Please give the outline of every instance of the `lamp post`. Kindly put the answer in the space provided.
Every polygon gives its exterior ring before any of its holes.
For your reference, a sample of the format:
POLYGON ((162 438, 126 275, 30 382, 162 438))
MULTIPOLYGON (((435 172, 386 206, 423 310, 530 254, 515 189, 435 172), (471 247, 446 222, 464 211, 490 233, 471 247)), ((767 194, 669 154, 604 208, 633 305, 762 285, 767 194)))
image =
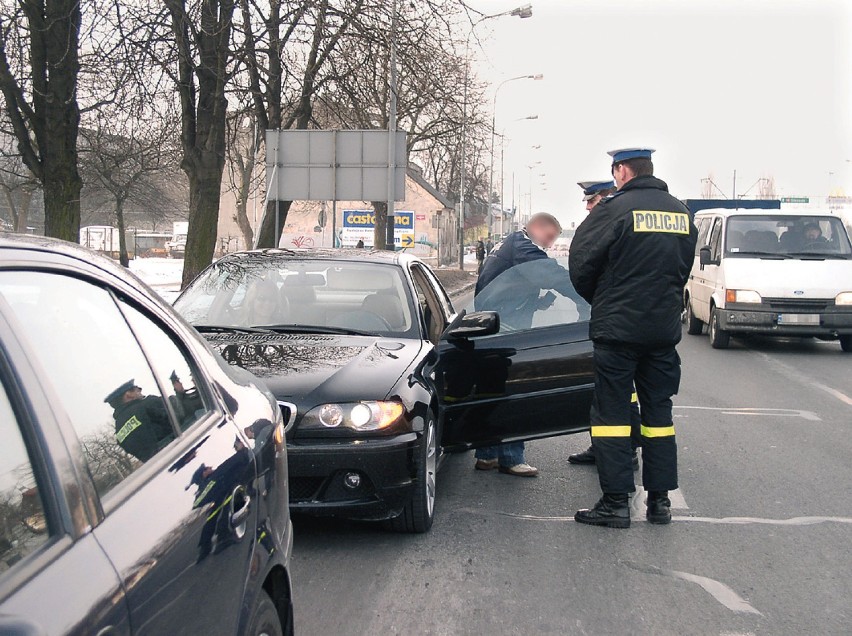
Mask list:
MULTIPOLYGON (((491 163, 489 173, 488 206, 488 221, 487 225, 489 238, 492 234, 493 226, 492 202, 491 199, 493 191, 493 175, 494 169, 496 112, 497 102, 500 89, 507 83, 519 80, 528 79, 539 81, 544 78, 543 74, 535 74, 531 75, 523 75, 507 79, 503 81, 496 87, 493 101, 492 112, 491 141, 491 163)), ((501 195, 500 204, 502 213, 503 200, 501 195)), ((528 117, 524 119, 531 119, 534 117, 528 117)))
POLYGON ((537 161, 528 166, 529 171, 529 199, 528 218, 532 215, 533 211, 532 210, 533 178, 532 170, 543 162, 537 161))
POLYGON ((465 50, 465 69, 463 91, 463 104, 461 136, 461 161, 458 224, 459 253, 458 258, 459 269, 464 270, 464 223, 466 194, 465 190, 466 150, 466 117, 469 71, 470 66, 469 53, 470 39, 474 33, 476 27, 483 22, 488 20, 506 16, 518 17, 524 19, 532 17, 532 8, 530 4, 526 4, 511 10, 495 14, 488 14, 482 15, 473 23, 466 39, 465 50))

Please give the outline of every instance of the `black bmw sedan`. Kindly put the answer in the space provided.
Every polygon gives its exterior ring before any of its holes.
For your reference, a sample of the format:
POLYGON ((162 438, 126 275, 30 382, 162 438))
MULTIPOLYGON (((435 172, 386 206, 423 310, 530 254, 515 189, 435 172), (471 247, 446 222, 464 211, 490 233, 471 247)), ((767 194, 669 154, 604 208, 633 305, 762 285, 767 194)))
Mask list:
POLYGON ((490 285, 483 311, 457 312, 431 269, 415 257, 399 253, 361 250, 293 251, 275 249, 229 254, 204 271, 175 302, 175 308, 208 339, 229 364, 245 368, 264 380, 276 396, 287 421, 291 510, 363 519, 386 520, 396 531, 427 532, 434 518, 436 473, 444 452, 586 430, 592 390, 592 361, 587 322, 579 320, 584 311, 565 297, 554 303, 551 292, 541 289, 526 329, 499 320, 516 297, 518 283, 536 288, 536 262, 520 266, 490 285))
POLYGON ((292 534, 288 508, 283 418, 273 396, 250 374, 226 364, 175 312, 118 265, 77 246, 38 237, 0 234, 0 620, 0 634, 19 636, 42 634, 218 634, 249 635, 293 633, 289 570, 292 534))

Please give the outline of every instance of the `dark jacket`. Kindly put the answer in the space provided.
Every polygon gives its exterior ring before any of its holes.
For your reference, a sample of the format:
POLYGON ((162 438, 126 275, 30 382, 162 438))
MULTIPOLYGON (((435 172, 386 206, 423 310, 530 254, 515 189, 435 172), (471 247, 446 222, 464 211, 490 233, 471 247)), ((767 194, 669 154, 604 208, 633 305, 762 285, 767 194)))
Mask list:
POLYGON ((500 313, 501 321, 516 328, 528 328, 531 324, 534 311, 547 308, 549 304, 539 299, 540 291, 552 289, 584 306, 583 301, 574 289, 567 271, 531 240, 525 231, 516 231, 507 237, 502 243, 498 243, 485 260, 475 288, 475 306, 477 310, 494 310, 500 313), (540 265, 530 268, 516 267, 534 261, 541 261, 540 265), (499 278, 498 283, 489 289, 489 285, 499 278))
POLYGON ((683 304, 683 291, 693 263, 697 234, 690 212, 679 200, 669 194, 666 183, 654 177, 642 176, 633 179, 612 195, 602 200, 577 229, 571 245, 569 260, 570 275, 576 289, 592 306, 590 336, 596 342, 645 347, 671 346, 679 342, 682 330, 680 320, 683 304))
POLYGON ((158 396, 147 396, 118 406, 114 412, 116 439, 121 448, 141 461, 146 461, 171 440, 176 438, 163 400, 158 396))

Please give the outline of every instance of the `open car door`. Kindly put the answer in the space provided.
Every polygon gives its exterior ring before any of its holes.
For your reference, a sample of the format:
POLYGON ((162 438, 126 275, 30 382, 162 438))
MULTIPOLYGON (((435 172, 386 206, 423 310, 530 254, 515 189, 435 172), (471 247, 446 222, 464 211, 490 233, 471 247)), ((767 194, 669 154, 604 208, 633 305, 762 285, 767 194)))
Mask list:
POLYGON ((459 450, 505 442, 527 440, 588 430, 593 388, 593 360, 588 328, 589 307, 572 288, 567 270, 567 259, 548 258, 526 263, 510 268, 477 294, 465 317, 449 326, 439 343, 435 379, 443 413, 442 443, 446 451, 459 450), (488 315, 471 312, 495 312, 499 317, 499 329, 489 321, 488 315))

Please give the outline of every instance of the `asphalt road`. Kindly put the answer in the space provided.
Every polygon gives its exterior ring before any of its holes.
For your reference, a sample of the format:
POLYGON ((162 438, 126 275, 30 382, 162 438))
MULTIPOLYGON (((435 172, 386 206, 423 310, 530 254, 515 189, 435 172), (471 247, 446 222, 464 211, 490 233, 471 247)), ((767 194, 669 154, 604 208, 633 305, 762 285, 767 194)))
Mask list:
POLYGON ((707 337, 683 336, 683 385, 676 399, 675 423, 680 451, 681 490, 673 496, 675 519, 671 526, 653 526, 645 522, 642 494, 634 500, 637 516, 629 531, 579 526, 571 518, 577 508, 591 505, 600 496, 595 468, 570 466, 565 457, 589 444, 586 434, 529 443, 527 460, 542 470, 539 479, 527 479, 474 471, 472 452, 450 457, 439 474, 436 520, 429 535, 397 536, 370 524, 298 518, 292 571, 298 634, 847 634, 852 633, 852 550, 852 355, 842 353, 838 344, 808 341, 734 340, 730 351, 711 350, 707 337))

